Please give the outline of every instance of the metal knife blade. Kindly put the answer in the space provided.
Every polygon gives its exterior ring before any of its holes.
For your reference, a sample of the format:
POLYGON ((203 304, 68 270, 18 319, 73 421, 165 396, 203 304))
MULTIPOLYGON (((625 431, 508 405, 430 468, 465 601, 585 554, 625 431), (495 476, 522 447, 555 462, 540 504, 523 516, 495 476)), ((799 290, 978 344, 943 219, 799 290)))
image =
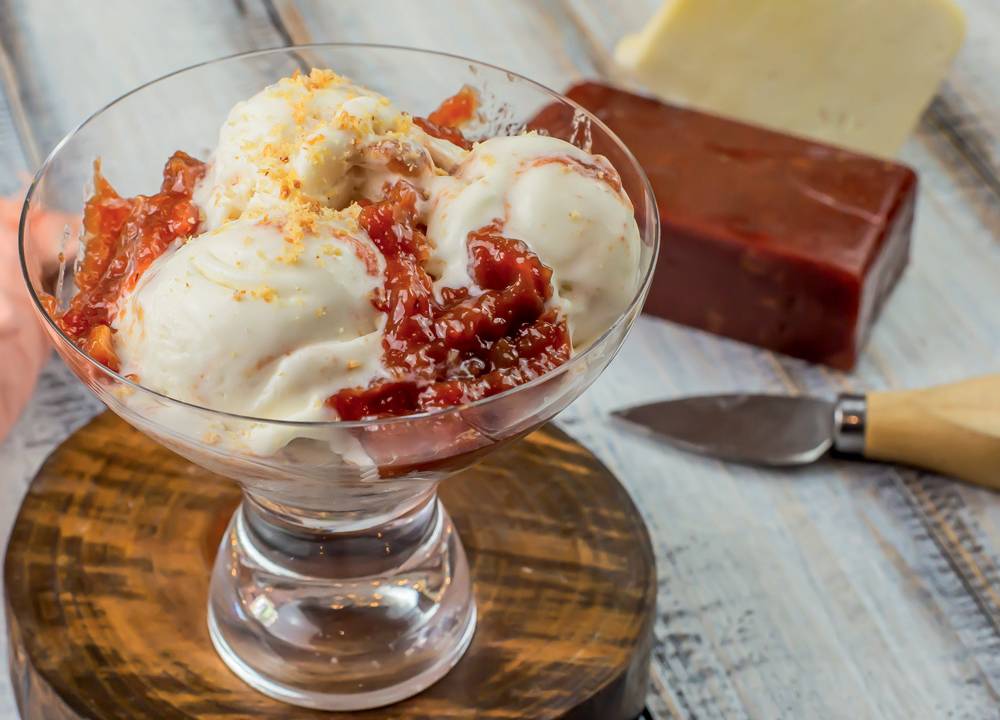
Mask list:
POLYGON ((731 461, 776 466, 802 465, 816 461, 832 447, 834 442, 836 402, 817 398, 745 394, 732 394, 681 398, 633 407, 613 412, 614 416, 633 428, 655 436, 681 449, 731 461))

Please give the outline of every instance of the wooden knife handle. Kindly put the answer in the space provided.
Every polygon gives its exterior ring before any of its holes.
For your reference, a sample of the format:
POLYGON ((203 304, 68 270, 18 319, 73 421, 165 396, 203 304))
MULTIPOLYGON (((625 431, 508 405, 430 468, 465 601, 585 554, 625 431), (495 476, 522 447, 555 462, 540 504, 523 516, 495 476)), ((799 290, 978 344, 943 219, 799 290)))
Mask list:
POLYGON ((923 390, 876 392, 868 395, 864 456, 872 459, 911 465, 995 489, 1000 489, 1000 373, 923 390))

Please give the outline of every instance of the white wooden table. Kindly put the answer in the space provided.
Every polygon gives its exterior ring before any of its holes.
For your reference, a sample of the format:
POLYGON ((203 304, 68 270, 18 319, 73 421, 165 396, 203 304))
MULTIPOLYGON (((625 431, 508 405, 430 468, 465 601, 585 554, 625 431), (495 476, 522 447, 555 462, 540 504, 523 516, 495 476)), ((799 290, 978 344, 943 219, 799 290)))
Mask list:
MULTIPOLYGON (((646 516, 658 556, 660 589, 649 713, 654 718, 1000 718, 1000 495, 907 470, 832 461, 794 473, 760 471, 677 454, 621 432, 606 421, 607 411, 624 404, 685 393, 751 390, 829 394, 851 389, 918 386, 1000 369, 1000 42, 1000 1, 962 0, 969 18, 969 39, 940 95, 902 155, 921 174, 921 188, 913 262, 878 324, 856 373, 844 375, 645 317, 605 376, 561 418, 559 423, 595 451, 621 478, 646 516)), ((367 2, 361 0, 107 0, 0 0, 0 191, 15 192, 20 179, 77 122, 127 89, 177 68, 234 52, 301 41, 362 41, 412 45, 459 53, 508 67, 559 89, 580 76, 615 76, 608 49, 623 32, 634 29, 649 15, 656 0, 454 0, 367 2)), ((31 406, 0 450, 1 522, 5 536, 35 468, 64 437, 102 408, 55 359, 45 370, 31 406)), ((0 717, 17 717, 6 676, 0 679, 0 717)))

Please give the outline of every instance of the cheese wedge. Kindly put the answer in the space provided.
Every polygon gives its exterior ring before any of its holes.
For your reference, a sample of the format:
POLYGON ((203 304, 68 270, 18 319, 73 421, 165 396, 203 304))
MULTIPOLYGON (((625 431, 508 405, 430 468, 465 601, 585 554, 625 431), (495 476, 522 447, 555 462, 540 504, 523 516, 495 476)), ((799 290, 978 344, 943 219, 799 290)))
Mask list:
POLYGON ((965 18, 953 0, 668 0, 640 33, 623 38, 616 51, 617 62, 637 81, 666 100, 880 156, 894 156, 933 97, 965 35, 965 18))

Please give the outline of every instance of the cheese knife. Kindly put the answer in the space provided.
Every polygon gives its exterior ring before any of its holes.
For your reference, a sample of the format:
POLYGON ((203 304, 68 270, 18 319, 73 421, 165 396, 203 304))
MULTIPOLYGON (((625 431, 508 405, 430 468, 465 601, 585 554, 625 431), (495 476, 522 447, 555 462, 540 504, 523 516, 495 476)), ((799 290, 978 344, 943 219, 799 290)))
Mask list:
POLYGON ((810 397, 744 394, 693 396, 626 408, 612 414, 629 426, 684 450, 736 462, 773 466, 791 466, 812 463, 832 450, 844 455, 913 466, 1000 490, 1000 374, 919 390, 875 392, 865 395, 843 394, 834 400, 810 397))

